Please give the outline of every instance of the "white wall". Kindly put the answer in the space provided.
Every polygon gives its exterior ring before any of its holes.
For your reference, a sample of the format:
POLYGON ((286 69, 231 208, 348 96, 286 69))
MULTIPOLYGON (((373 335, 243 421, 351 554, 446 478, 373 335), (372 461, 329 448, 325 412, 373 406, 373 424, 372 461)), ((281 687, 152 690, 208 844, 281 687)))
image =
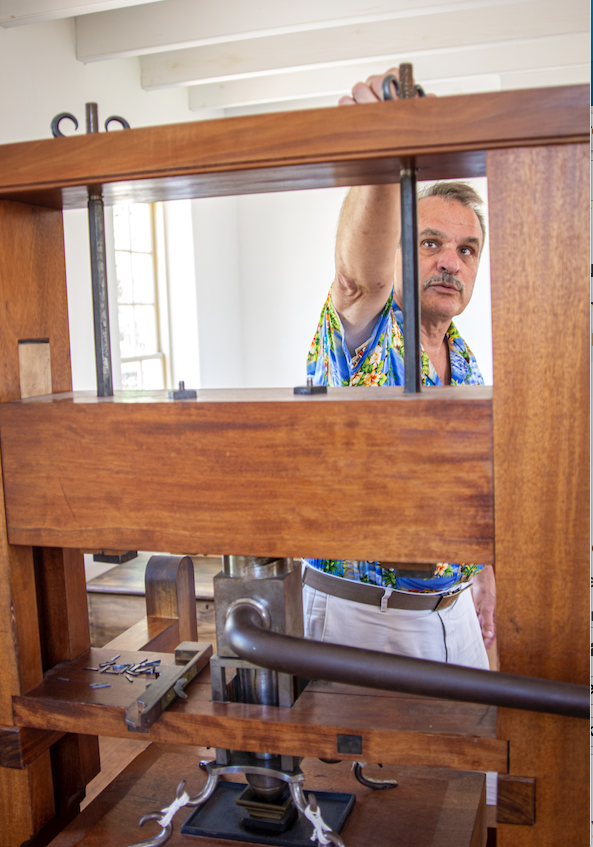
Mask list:
MULTIPOLYGON (((288 192, 193 201, 202 385, 210 387, 267 387, 290 386, 304 383, 306 358, 322 308, 334 275, 334 245, 339 211, 347 189, 324 189, 313 191, 288 192)), ((457 326, 476 356, 487 383, 492 383, 492 357, 489 256, 486 242, 472 302, 465 313, 456 319, 457 326)), ((478 192, 487 201, 486 179, 471 181, 478 192)))
POLYGON ((205 388, 231 388, 244 386, 244 338, 249 340, 249 331, 242 323, 242 301, 243 295, 240 273, 238 231, 238 197, 216 197, 193 200, 192 205, 200 360, 200 385, 205 388))

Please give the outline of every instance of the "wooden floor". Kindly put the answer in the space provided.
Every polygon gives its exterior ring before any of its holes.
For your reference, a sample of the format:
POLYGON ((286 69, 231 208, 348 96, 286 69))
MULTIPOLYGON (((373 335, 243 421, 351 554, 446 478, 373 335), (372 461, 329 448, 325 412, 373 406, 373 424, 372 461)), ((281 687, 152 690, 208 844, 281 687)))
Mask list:
MULTIPOLYGON (((138 556, 130 561, 114 567, 87 581, 87 596, 92 647, 102 647, 135 624, 146 614, 144 582, 144 576, 147 562, 152 554, 140 552, 138 556)), ((212 641, 214 637, 214 611, 213 578, 222 568, 221 557, 193 556, 197 615, 198 619, 199 637, 200 641, 212 641)))

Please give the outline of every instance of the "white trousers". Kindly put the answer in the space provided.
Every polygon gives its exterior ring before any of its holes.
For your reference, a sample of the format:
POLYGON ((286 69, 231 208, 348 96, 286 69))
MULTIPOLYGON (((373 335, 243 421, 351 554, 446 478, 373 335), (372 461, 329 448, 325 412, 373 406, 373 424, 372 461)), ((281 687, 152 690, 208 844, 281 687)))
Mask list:
POLYGON ((469 589, 463 591, 454 605, 441 611, 416 611, 391 609, 381 612, 379 608, 342 599, 316 590, 305 584, 303 592, 304 626, 305 636, 315 640, 370 649, 400 655, 489 670, 489 663, 478 620, 469 589))
MULTIPOLYGON (((489 663, 470 589, 464 590, 454 605, 441 611, 415 611, 392 609, 381 612, 379 608, 342 599, 316 590, 305 584, 303 588, 304 635, 315 640, 369 649, 417 658, 427 659, 488 670, 489 663)), ((487 773, 486 777, 487 785, 487 805, 497 805, 497 773, 487 773)))

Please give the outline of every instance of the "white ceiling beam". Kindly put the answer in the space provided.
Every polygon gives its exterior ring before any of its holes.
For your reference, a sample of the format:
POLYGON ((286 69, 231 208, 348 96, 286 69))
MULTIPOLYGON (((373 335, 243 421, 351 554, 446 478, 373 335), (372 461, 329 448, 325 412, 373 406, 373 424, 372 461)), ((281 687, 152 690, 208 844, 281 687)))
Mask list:
POLYGON ((88 62, 203 46, 210 44, 329 28, 339 25, 357 25, 412 16, 429 16, 435 13, 485 8, 511 2, 511 0, 373 0, 300 0, 297 4, 283 0, 167 0, 159 4, 143 8, 128 8, 82 18, 76 22, 76 49, 79 60, 88 62))
MULTIPOLYGON (((337 96, 335 94, 330 96, 324 95, 299 99, 273 101, 249 105, 238 105, 224 109, 224 116, 229 117, 276 112, 328 107, 337 106, 337 96)), ((439 96, 496 91, 501 89, 501 82, 499 74, 461 77, 454 79, 430 81, 430 91, 439 96)))
POLYGON ((434 14, 427 17, 410 17, 392 21, 375 22, 357 26, 348 25, 332 28, 330 37, 325 29, 250 39, 227 44, 217 44, 177 51, 141 56, 142 87, 147 90, 179 85, 199 84, 274 74, 280 69, 284 71, 342 65, 375 58, 379 63, 393 56, 393 46, 397 43, 399 56, 410 59, 429 52, 444 53, 443 49, 472 50, 478 45, 495 44, 506 45, 523 38, 536 38, 560 34, 588 32, 589 22, 588 7, 584 0, 567 0, 560 6, 556 0, 529 0, 511 5, 434 14))
POLYGON ((501 89, 535 88, 562 85, 586 84, 590 82, 591 66, 590 61, 585 63, 556 68, 542 68, 515 73, 501 74, 501 89))
MULTIPOLYGON (((415 56, 414 63, 416 77, 430 92, 443 93, 435 83, 449 79, 459 80, 481 78, 480 86, 486 78, 494 82, 502 74, 539 73, 538 69, 545 65, 551 78, 555 68, 565 68, 571 66, 588 67, 589 51, 589 36, 585 32, 510 43, 503 51, 498 45, 483 45, 460 53, 454 50, 415 56)), ((188 90, 188 106, 193 111, 214 108, 234 108, 286 101, 297 101, 307 98, 336 98, 349 92, 354 83, 401 61, 402 55, 393 54, 379 67, 376 60, 353 64, 292 72, 282 72, 272 75, 191 86, 188 90)), ((307 108, 295 102, 293 108, 307 108)), ((495 84, 493 89, 480 88, 475 90, 497 90, 495 84)), ((514 84, 509 87, 522 87, 514 84)))
MULTIPOLYGON (((478 75, 428 81, 431 92, 439 96, 459 95, 513 89, 548 87, 558 85, 588 84, 590 74, 590 63, 554 69, 546 68, 510 74, 502 74, 478 75)), ((300 99, 274 101, 252 105, 240 105, 224 109, 224 116, 229 117, 334 106, 337 102, 336 97, 325 95, 300 99)))
POLYGON ((0 26, 7 28, 52 20, 115 10, 127 7, 163 2, 163 0, 0 0, 0 26))

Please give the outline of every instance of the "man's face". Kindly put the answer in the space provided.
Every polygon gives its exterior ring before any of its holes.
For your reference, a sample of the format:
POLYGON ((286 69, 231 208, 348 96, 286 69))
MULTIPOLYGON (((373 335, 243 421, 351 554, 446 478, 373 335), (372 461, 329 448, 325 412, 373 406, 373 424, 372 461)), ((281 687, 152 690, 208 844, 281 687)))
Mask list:
POLYGON ((464 310, 470 301, 473 292, 483 238, 478 218, 472 209, 463 205, 458 200, 446 200, 437 196, 421 199, 418 204, 419 266, 422 317, 435 320, 450 320, 464 310))

